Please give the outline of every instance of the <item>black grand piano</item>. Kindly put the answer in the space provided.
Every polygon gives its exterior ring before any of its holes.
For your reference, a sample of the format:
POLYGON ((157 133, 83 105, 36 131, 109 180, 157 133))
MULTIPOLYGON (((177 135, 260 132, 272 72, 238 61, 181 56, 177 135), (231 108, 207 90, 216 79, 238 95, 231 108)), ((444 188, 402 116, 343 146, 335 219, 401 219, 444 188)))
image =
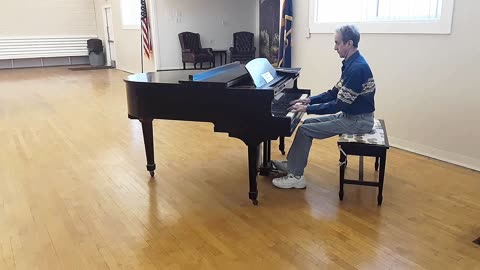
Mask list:
POLYGON ((159 119, 210 122, 214 123, 214 132, 225 132, 231 137, 240 139, 248 146, 249 196, 254 205, 258 204, 257 197, 258 193, 256 176, 259 171, 262 176, 271 173, 271 140, 291 136, 301 119, 303 113, 288 112, 289 102, 297 98, 310 96, 310 90, 297 89, 297 79, 300 73, 300 69, 274 69, 264 58, 257 58, 245 65, 237 62, 207 70, 177 70, 146 73, 131 75, 125 79, 126 85, 128 109, 128 118, 133 119, 138 119, 142 126, 147 162, 147 169, 153 177, 155 169, 152 120, 159 119), (263 161, 260 166, 260 150, 263 143, 263 161))

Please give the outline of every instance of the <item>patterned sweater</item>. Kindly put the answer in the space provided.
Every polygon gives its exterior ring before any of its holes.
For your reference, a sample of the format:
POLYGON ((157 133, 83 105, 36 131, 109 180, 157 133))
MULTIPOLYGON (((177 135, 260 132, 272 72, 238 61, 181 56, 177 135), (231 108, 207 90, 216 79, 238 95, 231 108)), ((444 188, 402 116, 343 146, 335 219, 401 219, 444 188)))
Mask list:
POLYGON ((368 64, 361 54, 357 51, 346 60, 343 61, 341 79, 332 89, 311 98, 310 104, 307 108, 307 114, 333 114, 341 111, 347 114, 355 114, 370 113, 375 111, 374 98, 376 88, 372 73, 368 64))

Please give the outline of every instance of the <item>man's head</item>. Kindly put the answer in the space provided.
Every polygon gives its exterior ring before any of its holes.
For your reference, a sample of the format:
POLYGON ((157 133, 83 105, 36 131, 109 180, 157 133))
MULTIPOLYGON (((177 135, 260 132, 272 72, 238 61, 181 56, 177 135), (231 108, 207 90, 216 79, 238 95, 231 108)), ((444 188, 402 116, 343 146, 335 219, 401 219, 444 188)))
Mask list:
POLYGON ((345 25, 340 27, 336 30, 335 37, 335 46, 334 48, 338 53, 341 58, 347 58, 357 50, 360 39, 360 34, 357 28, 353 25, 345 25))

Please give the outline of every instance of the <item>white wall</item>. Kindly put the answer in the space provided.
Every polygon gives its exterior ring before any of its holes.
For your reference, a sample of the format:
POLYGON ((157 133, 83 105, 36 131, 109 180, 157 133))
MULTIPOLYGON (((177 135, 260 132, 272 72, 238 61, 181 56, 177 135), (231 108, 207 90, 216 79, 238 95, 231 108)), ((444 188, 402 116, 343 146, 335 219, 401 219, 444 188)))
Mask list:
MULTIPOLYGON (((105 45, 104 34, 103 7, 108 5, 112 7, 113 24, 113 28, 115 39, 116 63, 116 68, 125 71, 132 73, 137 73, 141 72, 141 53, 140 49, 141 47, 140 43, 141 33, 139 29, 123 29, 121 18, 120 0, 95 0, 96 19, 98 23, 97 31, 99 39, 102 39, 105 45)), ((155 71, 153 59, 151 60, 144 59, 144 72, 155 71)), ((148 0, 146 4, 150 7, 150 3, 148 0)))
POLYGON ((229 49, 233 44, 233 33, 239 31, 246 31, 253 32, 257 41, 257 52, 258 50, 258 0, 199 0, 195 1, 189 0, 157 0, 157 13, 159 40, 159 65, 161 69, 182 68, 180 44, 178 38, 178 33, 187 31, 200 33, 201 41, 203 47, 209 47, 215 49, 229 49))
POLYGON ((96 32, 96 24, 94 6, 93 1, 89 0, 44 0, 40 1, 36 0, 26 0, 18 1, 10 0, 8 1, 2 0, 0 11, 0 37, 18 37, 41 36, 95 36, 96 32))
MULTIPOLYGON (((480 75, 478 66, 480 62, 480 44, 478 12, 480 8, 480 1, 464 0, 456 1, 451 35, 362 34, 360 44, 360 50, 371 66, 377 86, 376 103, 376 117, 385 119, 389 138, 392 145, 475 169, 480 171, 480 127, 479 123, 480 109, 480 75)), ((332 87, 340 75, 341 60, 333 49, 333 34, 312 34, 310 38, 306 38, 308 26, 308 1, 294 1, 293 65, 302 67, 302 74, 298 82, 301 87, 310 88, 316 94, 332 87)))
MULTIPOLYGON (((158 62, 156 68, 153 60, 144 60, 144 72, 159 69, 182 68, 180 48, 178 37, 179 32, 187 31, 200 32, 203 46, 218 49, 228 49, 232 44, 233 32, 245 30, 255 33, 256 42, 258 47, 258 0, 244 0, 240 1, 230 0, 208 0, 196 1, 180 0, 176 1, 170 0, 150 0, 146 3, 151 10, 155 3, 157 12, 153 14, 153 9, 150 15, 152 28, 158 36, 159 43, 154 46, 154 56, 158 62), (179 18, 177 23, 177 13, 179 18)), ((133 73, 141 72, 140 49, 140 30, 134 29, 123 29, 121 22, 120 0, 95 0, 97 31, 99 38, 104 39, 103 7, 107 5, 112 6, 114 28, 116 57, 118 69, 133 73)))

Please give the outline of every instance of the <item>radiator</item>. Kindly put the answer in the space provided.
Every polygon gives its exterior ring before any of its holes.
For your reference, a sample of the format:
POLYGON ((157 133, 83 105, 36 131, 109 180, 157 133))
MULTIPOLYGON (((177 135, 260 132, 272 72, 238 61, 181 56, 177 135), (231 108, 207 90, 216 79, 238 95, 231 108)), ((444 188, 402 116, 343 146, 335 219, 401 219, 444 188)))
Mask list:
POLYGON ((0 60, 39 58, 60 57, 88 56, 87 40, 96 37, 90 36, 56 36, 54 37, 21 37, 17 38, 13 37, 5 38, 0 38, 0 60))

